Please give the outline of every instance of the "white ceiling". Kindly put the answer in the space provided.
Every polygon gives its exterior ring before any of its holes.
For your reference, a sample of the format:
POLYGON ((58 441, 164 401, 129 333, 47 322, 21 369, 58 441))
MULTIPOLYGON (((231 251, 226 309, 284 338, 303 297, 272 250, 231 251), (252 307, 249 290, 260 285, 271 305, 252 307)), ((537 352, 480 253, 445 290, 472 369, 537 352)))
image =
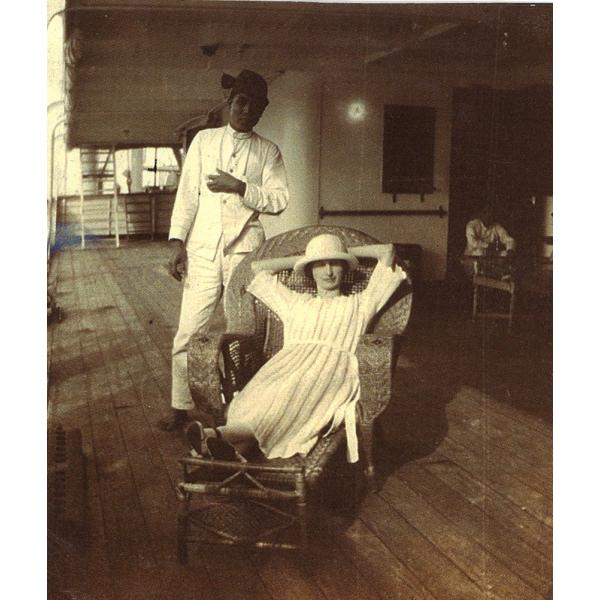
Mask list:
POLYGON ((187 0, 70 1, 66 2, 66 36, 71 42, 67 46, 73 67, 68 69, 70 118, 69 137, 70 145, 113 143, 121 144, 176 143, 175 128, 185 120, 208 111, 223 98, 218 81, 222 70, 234 73, 248 66, 268 76, 284 70, 307 70, 322 73, 370 69, 392 71, 410 64, 463 62, 465 69, 483 67, 499 59, 505 68, 552 62, 552 5, 448 4, 325 4, 294 2, 202 2, 187 0))

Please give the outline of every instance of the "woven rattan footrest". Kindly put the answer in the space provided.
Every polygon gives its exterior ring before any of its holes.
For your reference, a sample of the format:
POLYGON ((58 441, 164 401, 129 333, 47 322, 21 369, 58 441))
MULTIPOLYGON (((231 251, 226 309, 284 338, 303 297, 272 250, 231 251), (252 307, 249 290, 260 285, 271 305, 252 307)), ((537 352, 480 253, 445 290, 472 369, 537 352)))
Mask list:
POLYGON ((278 506, 271 500, 268 504, 255 501, 236 498, 230 500, 220 499, 213 502, 209 502, 189 513, 188 518, 187 543, 194 543, 256 545, 273 546, 283 548, 294 548, 298 546, 294 541, 297 536, 298 517, 283 506, 278 506))

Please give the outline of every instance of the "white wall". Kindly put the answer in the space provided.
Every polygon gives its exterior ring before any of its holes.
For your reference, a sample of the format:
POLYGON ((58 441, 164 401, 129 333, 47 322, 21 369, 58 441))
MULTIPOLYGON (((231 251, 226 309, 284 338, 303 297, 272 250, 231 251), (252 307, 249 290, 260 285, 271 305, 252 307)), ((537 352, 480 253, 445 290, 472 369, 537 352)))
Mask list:
MULTIPOLYGON (((448 208, 452 87, 442 80, 398 74, 393 78, 371 77, 358 81, 338 79, 324 84, 321 156, 320 196, 321 205, 327 209, 377 210, 426 209, 448 208), (393 203, 391 194, 381 193, 383 130, 383 110, 385 104, 433 106, 436 112, 434 155, 434 194, 426 195, 423 203, 418 194, 397 194, 397 203, 393 203), (359 101, 365 106, 364 120, 354 121, 348 116, 348 106, 359 101)), ((325 217, 321 223, 342 225, 360 229, 385 242, 419 243, 423 249, 423 275, 425 279, 444 279, 445 269, 448 219, 435 216, 387 216, 349 217, 325 217)))
MULTIPOLYGON (((423 249, 422 273, 425 280, 440 280, 445 278, 448 230, 448 217, 426 216, 318 217, 319 207, 334 210, 388 210, 449 208, 449 192, 453 88, 475 84, 489 84, 487 71, 469 73, 457 68, 428 73, 411 70, 389 72, 381 71, 312 73, 296 71, 287 71, 270 83, 269 96, 271 101, 256 130, 279 145, 287 168, 291 196, 289 208, 280 216, 261 216, 268 237, 302 226, 318 224, 334 224, 360 229, 382 241, 419 244, 423 249), (434 152, 434 192, 425 196, 424 203, 418 194, 400 194, 394 205, 391 194, 381 193, 383 130, 383 110, 385 104, 432 106, 436 113, 434 152), (361 101, 365 109, 364 120, 353 120, 348 117, 348 106, 361 101)), ((511 87, 509 74, 505 74, 503 84, 511 87)))
POLYGON ((407 75, 396 77, 393 83, 380 75, 357 81, 355 75, 340 76, 334 81, 329 76, 324 84, 317 75, 299 72, 286 72, 271 84, 269 94, 271 102, 257 128, 258 132, 277 143, 282 150, 288 174, 291 198, 289 207, 281 216, 261 216, 268 237, 290 229, 319 223, 342 225, 362 230, 383 241, 421 244, 423 248, 423 274, 426 279, 442 279, 445 275, 447 235, 447 218, 431 217, 329 217, 319 220, 318 211, 320 206, 333 210, 352 209, 436 209, 441 206, 448 210, 448 190, 450 151, 452 86, 436 77, 427 81, 420 77, 407 75), (426 196, 422 204, 419 195, 398 195, 399 201, 394 205, 391 195, 381 193, 381 181, 384 103, 434 106, 436 110, 436 127, 434 177, 435 193, 426 196), (349 104, 359 100, 364 102, 366 112, 364 121, 350 121, 346 115, 349 104))

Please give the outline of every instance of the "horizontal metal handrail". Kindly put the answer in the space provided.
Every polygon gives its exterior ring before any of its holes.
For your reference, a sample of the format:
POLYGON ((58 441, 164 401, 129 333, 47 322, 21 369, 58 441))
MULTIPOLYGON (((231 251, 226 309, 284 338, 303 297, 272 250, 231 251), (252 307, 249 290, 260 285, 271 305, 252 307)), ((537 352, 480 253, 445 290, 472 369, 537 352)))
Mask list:
POLYGON ((416 209, 394 210, 330 210, 320 207, 319 212, 319 216, 321 219, 327 216, 438 216, 441 218, 445 217, 448 213, 441 205, 436 209, 416 209))

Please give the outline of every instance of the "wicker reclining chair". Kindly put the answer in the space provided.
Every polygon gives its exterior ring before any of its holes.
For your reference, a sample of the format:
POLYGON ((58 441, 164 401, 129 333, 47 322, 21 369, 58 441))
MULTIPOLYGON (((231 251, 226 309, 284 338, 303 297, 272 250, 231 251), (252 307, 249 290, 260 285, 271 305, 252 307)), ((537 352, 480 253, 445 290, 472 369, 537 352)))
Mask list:
MULTIPOLYGON (((206 542, 237 544, 244 543, 260 547, 305 548, 308 542, 307 523, 307 501, 311 492, 327 473, 327 467, 336 451, 345 448, 345 433, 343 427, 333 434, 322 437, 308 456, 269 460, 264 458, 246 463, 233 463, 189 457, 180 460, 184 472, 183 481, 178 484, 178 495, 183 504, 178 517, 178 554, 181 562, 187 561, 187 543, 206 542), (192 496, 204 495, 204 503, 196 510, 191 509, 192 496), (206 502, 207 497, 220 497, 222 502, 206 502), (292 541, 286 538, 293 530, 297 533, 292 541)), ((303 254, 307 242, 315 236, 324 233, 336 233, 348 247, 379 242, 366 234, 348 228, 321 226, 303 228, 281 234, 269 240, 242 261, 235 271, 226 292, 228 332, 219 336, 197 335, 192 338, 188 351, 189 382, 196 405, 208 426, 224 424, 226 404, 283 345, 283 326, 277 315, 245 290, 252 279, 251 262, 260 259, 303 254)), ((411 281, 405 280, 375 319, 357 347, 361 396, 357 408, 357 424, 361 459, 367 479, 372 488, 374 474, 373 453, 373 424, 389 402, 394 361, 394 340, 406 327, 410 315, 412 296, 411 281)), ((346 293, 356 293, 365 288, 375 263, 374 259, 361 259, 358 269, 348 274, 344 283, 346 293)), ((309 293, 316 292, 313 280, 288 270, 278 273, 279 280, 295 291, 309 293)))

